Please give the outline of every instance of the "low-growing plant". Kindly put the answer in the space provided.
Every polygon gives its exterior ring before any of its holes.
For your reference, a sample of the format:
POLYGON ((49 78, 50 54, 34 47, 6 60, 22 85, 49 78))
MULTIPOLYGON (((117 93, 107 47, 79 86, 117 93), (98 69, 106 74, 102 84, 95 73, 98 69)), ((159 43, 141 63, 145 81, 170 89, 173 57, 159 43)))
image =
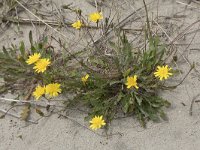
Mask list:
MULTIPOLYGON (((99 68, 99 72, 95 74, 91 71, 86 69, 82 72, 86 72, 89 74, 89 78, 87 79, 86 83, 82 84, 82 90, 77 99, 78 101, 83 100, 85 103, 91 110, 89 114, 90 117, 94 117, 96 115, 103 115, 107 122, 111 121, 116 115, 118 113, 122 110, 124 114, 134 114, 142 124, 144 127, 147 120, 157 121, 161 118, 166 120, 166 116, 162 108, 170 106, 170 103, 162 98, 158 94, 158 90, 160 90, 164 82, 160 82, 154 75, 158 66, 167 65, 163 61, 165 50, 164 46, 159 46, 160 42, 158 37, 153 37, 149 42, 149 49, 142 53, 134 51, 125 34, 123 32, 117 43, 109 42, 111 47, 113 51, 112 56, 103 56, 95 57, 95 64, 91 59, 91 67, 99 68)), ((77 75, 81 74, 81 72, 76 72, 77 75)), ((76 82, 80 78, 78 75, 76 82)))
MULTIPOLYGON (((147 120, 157 121, 161 118, 166 120, 166 116, 163 110, 164 107, 170 106, 170 103, 159 96, 158 93, 164 83, 154 76, 158 66, 165 66, 164 58, 165 56, 165 47, 160 42, 158 36, 152 37, 149 41, 149 48, 141 52, 133 49, 124 32, 118 34, 119 37, 117 42, 109 41, 110 51, 111 55, 92 55, 80 63, 78 67, 73 66, 74 58, 64 56, 54 51, 52 47, 47 45, 47 38, 40 42, 33 44, 32 36, 30 31, 31 52, 26 50, 23 41, 18 48, 13 45, 12 48, 6 49, 5 46, 0 54, 0 68, 1 76, 9 87, 15 85, 18 81, 22 85, 21 89, 24 89, 24 86, 28 84, 39 85, 45 86, 53 82, 61 83, 62 93, 66 93, 77 94, 74 98, 67 103, 69 107, 74 106, 78 103, 82 103, 90 108, 89 118, 93 117, 97 115, 102 115, 108 124, 116 115, 118 113, 122 111, 125 114, 134 114, 142 124, 144 127, 147 120), (27 64, 28 55, 29 56, 38 53, 42 57, 48 58, 52 63, 45 73, 38 73, 33 70, 32 66, 27 64), (30 81, 35 81, 31 83, 30 81)), ((169 71, 168 67, 165 71, 169 71)), ((172 74, 167 72, 170 76, 172 74)))
MULTIPOLYGON (((107 125, 116 117, 118 113, 130 114, 137 117, 142 126, 145 126, 148 120, 157 121, 168 118, 163 110, 171 105, 168 101, 159 96, 159 92, 165 84, 164 80, 168 79, 173 74, 173 70, 166 64, 165 60, 169 57, 166 52, 166 48, 158 36, 151 33, 149 21, 147 16, 147 26, 144 30, 146 36, 144 42, 146 44, 142 50, 134 49, 132 44, 128 39, 126 33, 123 29, 113 27, 116 39, 110 40, 105 40, 107 35, 105 32, 104 39, 99 43, 93 42, 93 46, 87 46, 90 51, 84 51, 71 53, 62 42, 54 37, 50 37, 60 44, 62 50, 58 51, 54 50, 54 46, 48 43, 48 39, 46 36, 42 41, 34 43, 32 37, 32 32, 29 32, 30 48, 25 48, 25 45, 22 41, 18 47, 14 45, 10 48, 3 47, 3 51, 0 54, 0 77, 4 79, 5 83, 3 86, 5 91, 9 89, 15 89, 17 84, 17 89, 21 89, 26 94, 31 93, 37 101, 43 96, 50 101, 54 97, 61 93, 74 95, 65 104, 66 108, 76 107, 82 104, 89 108, 88 119, 92 118, 90 127, 95 130, 105 125, 107 125), (105 47, 109 53, 105 54, 105 47)), ((109 26, 103 26, 100 23, 104 15, 100 12, 95 12, 89 16, 89 21, 96 23, 97 27, 106 32, 109 26)), ((72 24, 72 28, 79 30, 83 28, 89 33, 90 27, 78 10, 79 20, 72 24)), ((28 115, 31 105, 27 105, 23 117, 24 121, 28 115)), ((38 108, 36 112, 44 115, 38 108)))

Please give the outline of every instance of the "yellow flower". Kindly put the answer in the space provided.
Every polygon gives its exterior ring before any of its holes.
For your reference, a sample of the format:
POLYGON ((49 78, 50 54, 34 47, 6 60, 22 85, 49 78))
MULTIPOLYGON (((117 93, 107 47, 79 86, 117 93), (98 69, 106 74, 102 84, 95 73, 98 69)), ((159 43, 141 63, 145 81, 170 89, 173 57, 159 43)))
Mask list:
POLYGON ((126 84, 128 89, 132 87, 135 87, 136 89, 140 88, 137 86, 137 75, 132 76, 134 77, 129 77, 128 75, 127 79, 127 83, 126 84))
POLYGON ((156 72, 154 73, 155 77, 161 78, 159 79, 162 80, 164 79, 162 78, 166 79, 169 78, 170 74, 171 75, 173 74, 169 72, 172 68, 168 67, 168 65, 164 66, 160 67, 162 66, 158 66, 156 72))
POLYGON ((86 74, 85 76, 81 78, 82 82, 85 84, 87 81, 89 77, 89 74, 86 74))
POLYGON ((72 24, 72 28, 73 27, 76 29, 80 29, 83 25, 81 21, 79 20, 78 20, 72 24))
POLYGON ((33 95, 37 101, 43 94, 45 94, 45 87, 43 87, 39 85, 38 85, 33 93, 33 95))
POLYGON ((105 125, 106 125, 105 121, 103 119, 102 120, 103 116, 96 116, 89 122, 91 123, 90 127, 92 130, 96 130, 100 128, 105 125))
POLYGON ((49 66, 51 62, 50 63, 49 59, 40 59, 34 64, 36 65, 32 68, 36 70, 34 71, 38 73, 42 72, 42 73, 46 70, 47 66, 49 66))
POLYGON ((103 16, 101 12, 99 13, 100 12, 96 12, 89 15, 89 20, 96 23, 97 22, 102 19, 103 19, 103 16))
POLYGON ((58 93, 61 93, 61 88, 60 87, 61 85, 57 83, 51 83, 53 84, 48 84, 46 87, 46 94, 50 95, 48 96, 50 97, 54 97, 58 96, 58 93))
POLYGON ((29 56, 28 60, 25 62, 30 65, 36 62, 40 59, 41 56, 40 53, 34 53, 33 55, 29 56))

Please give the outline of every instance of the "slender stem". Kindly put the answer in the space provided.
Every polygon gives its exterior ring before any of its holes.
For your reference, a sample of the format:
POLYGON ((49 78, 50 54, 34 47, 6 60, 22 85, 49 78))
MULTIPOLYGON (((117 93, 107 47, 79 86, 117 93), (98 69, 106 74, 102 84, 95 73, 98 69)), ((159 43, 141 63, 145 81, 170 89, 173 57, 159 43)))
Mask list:
POLYGON ((152 38, 152 34, 150 29, 150 25, 149 21, 148 12, 145 0, 143 0, 144 5, 146 14, 147 28, 148 32, 148 36, 151 38, 152 38))
POLYGON ((0 97, 0 100, 11 102, 23 103, 28 104, 32 104, 38 106, 44 107, 49 106, 62 107, 66 107, 64 106, 59 106, 51 104, 41 105, 43 104, 36 104, 38 103, 34 101, 22 100, 18 100, 6 98, 0 97))
POLYGON ((89 130, 89 131, 94 133, 99 136, 103 137, 107 137, 107 138, 114 135, 118 135, 122 136, 122 134, 118 132, 119 133, 116 133, 108 135, 109 134, 105 135, 104 135, 97 133, 94 131, 83 125, 77 121, 75 119, 65 115, 61 114, 58 114, 62 117, 68 119, 73 122, 87 130, 89 130))
POLYGON ((185 76, 181 81, 181 82, 176 85, 172 86, 163 86, 160 88, 165 89, 173 89, 177 87, 182 84, 187 77, 194 68, 195 67, 194 64, 193 64, 188 72, 185 76))
POLYGON ((192 116, 193 114, 193 105, 195 101, 200 95, 199 93, 198 95, 197 95, 193 98, 191 103, 190 108, 189 114, 192 116))
POLYGON ((53 30, 57 33, 64 37, 64 38, 69 39, 67 38, 69 37, 64 34, 60 32, 56 29, 51 26, 43 20, 37 16, 22 4, 22 3, 17 0, 15 0, 18 4, 32 15, 36 18, 39 20, 37 21, 40 21, 53 30))

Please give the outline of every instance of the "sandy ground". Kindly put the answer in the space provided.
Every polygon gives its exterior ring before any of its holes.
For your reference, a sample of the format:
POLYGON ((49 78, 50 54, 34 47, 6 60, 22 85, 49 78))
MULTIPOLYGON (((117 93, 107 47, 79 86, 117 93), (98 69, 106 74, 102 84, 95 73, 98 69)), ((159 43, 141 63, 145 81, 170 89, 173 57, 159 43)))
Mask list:
MULTIPOLYGON (((199 24, 195 24, 192 28, 187 30, 186 34, 176 42, 179 55, 183 55, 185 57, 179 56, 178 63, 174 67, 181 70, 182 74, 170 80, 168 84, 174 85, 175 84, 182 79, 189 69, 188 61, 196 64, 197 72, 193 71, 184 82, 183 84, 173 91, 163 91, 161 95, 172 103, 172 107, 166 110, 169 118, 167 122, 163 121, 159 123, 148 122, 147 129, 144 129, 140 126, 135 118, 131 117, 113 121, 108 133, 114 135, 107 137, 98 135, 101 134, 105 135, 104 131, 100 130, 96 133, 92 132, 87 129, 68 119, 62 118, 55 114, 48 118, 42 118, 37 125, 31 125, 17 119, 7 116, 3 119, 0 119, 0 150, 94 150, 92 149, 101 150, 200 150, 200 132, 199 128, 200 124, 200 108, 196 102, 194 105, 193 116, 188 115, 192 99, 199 93, 200 84, 198 70, 200 70, 199 31, 194 31, 199 28, 199 24), (189 47, 187 45, 191 43, 189 47)), ((171 17, 172 19, 165 20, 165 24, 159 23, 160 27, 166 31, 170 39, 172 40, 188 26, 200 18, 200 14, 199 16, 200 4, 192 2, 191 5, 186 8, 184 4, 187 1, 165 0, 159 0, 149 5, 150 12, 159 12, 159 16, 167 17, 171 17), (159 6, 157 10, 156 6, 159 6)), ((54 34, 50 28, 46 31, 44 26, 36 27, 20 25, 19 31, 16 25, 11 25, 0 37, 1 42, 0 46, 4 45, 9 46, 11 42, 16 44, 23 39, 27 41, 29 29, 33 30, 36 39, 40 38, 41 33, 54 34)), ((137 0, 129 2, 131 0, 125 0, 118 2, 119 7, 113 8, 115 11, 119 11, 123 17, 143 6, 142 5, 141 1, 137 0)), ((77 111, 73 111, 68 114, 78 122, 88 127, 89 124, 83 120, 85 115, 77 111)), ((84 1, 73 1, 73 6, 78 6, 84 9, 86 14, 96 9, 84 1)), ((75 33, 64 28, 64 34, 68 35, 67 42, 73 41, 80 38, 81 40, 79 33, 75 33)), ((71 1, 64 0, 60 1, 54 0, 58 7, 63 4, 67 4, 71 1)), ((83 45, 79 44, 79 46, 76 45, 72 48, 78 49, 88 42, 82 41, 83 45)), ((31 15, 27 13, 23 13, 22 16, 31 17, 31 15)), ((5 108, 4 103, 0 103, 1 108, 5 108)), ((142 12, 137 14, 138 16, 142 16, 142 12)), ((12 97, 12 95, 8 93, 7 97, 12 97)), ((133 27, 133 25, 129 25, 128 27, 133 27)), ((161 30, 159 26, 157 30, 161 30)))

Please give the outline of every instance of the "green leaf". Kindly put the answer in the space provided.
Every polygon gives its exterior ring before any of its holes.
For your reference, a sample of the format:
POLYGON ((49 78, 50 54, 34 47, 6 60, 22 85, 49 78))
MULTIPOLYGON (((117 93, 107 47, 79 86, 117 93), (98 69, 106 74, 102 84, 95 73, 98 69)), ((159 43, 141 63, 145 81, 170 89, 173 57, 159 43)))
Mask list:
POLYGON ((121 101, 124 96, 124 95, 121 91, 118 95, 117 100, 115 102, 116 105, 121 101))
POLYGON ((43 43, 47 43, 48 41, 48 37, 47 36, 43 39, 43 43))
POLYGON ((30 31, 29 34, 29 40, 32 47, 33 44, 33 40, 32 31, 30 31))
POLYGON ((23 41, 21 41, 19 49, 23 58, 25 57, 25 46, 23 41))
POLYGON ((110 84, 111 87, 112 85, 122 83, 122 81, 111 81, 110 84))
POLYGON ((125 103, 125 104, 122 108, 123 112, 126 113, 128 112, 129 107, 129 103, 125 103))
POLYGON ((6 56, 9 57, 9 54, 5 47, 3 45, 3 51, 6 56))
POLYGON ((139 112, 136 112, 137 117, 139 121, 142 126, 142 127, 146 128, 146 122, 144 118, 145 118, 145 116, 139 112))
POLYGON ((33 46, 31 46, 31 50, 32 54, 36 52, 36 48, 33 46))
POLYGON ((150 120, 154 121, 155 122, 159 122, 160 120, 160 119, 156 113, 149 113, 149 116, 150 120))
POLYGON ((4 86, 6 85, 1 85, 3 86, 0 86, 0 94, 2 94, 8 91, 9 89, 9 87, 4 86))
POLYGON ((121 97, 122 109, 124 113, 130 112, 129 111, 129 107, 130 109, 131 105, 135 104, 134 103, 131 97, 129 96, 131 95, 125 95, 121 97))
POLYGON ((36 110, 36 114, 37 113, 41 116, 42 116, 43 118, 44 114, 39 108, 34 109, 36 110))
POLYGON ((123 75, 125 78, 130 74, 131 70, 130 68, 124 72, 123 75))
POLYGON ((161 111, 160 114, 160 116, 163 120, 168 121, 169 120, 167 116, 164 112, 165 111, 161 111))
POLYGON ((140 99, 135 93, 134 95, 139 106, 141 105, 142 101, 141 97, 140 99))
POLYGON ((164 102, 164 106, 168 108, 171 106, 171 103, 166 100, 164 102))

